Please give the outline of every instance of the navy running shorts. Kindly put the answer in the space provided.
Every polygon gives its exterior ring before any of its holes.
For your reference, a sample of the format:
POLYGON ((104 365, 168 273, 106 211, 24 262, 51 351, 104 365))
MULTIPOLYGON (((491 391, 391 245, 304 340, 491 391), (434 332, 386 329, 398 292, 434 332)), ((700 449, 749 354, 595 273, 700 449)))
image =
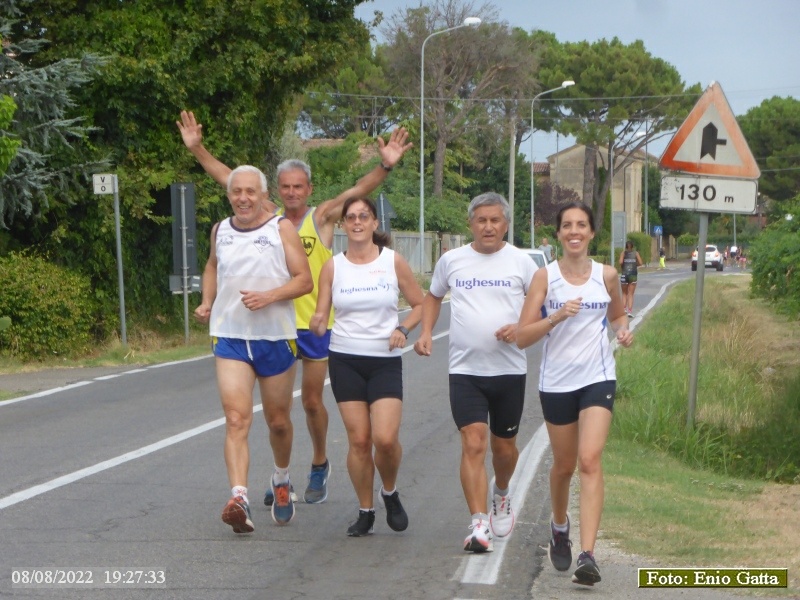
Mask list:
POLYGON ((488 423, 491 431, 496 437, 509 439, 517 435, 524 405, 526 374, 515 375, 481 376, 458 374, 450 374, 449 379, 451 412, 459 430, 468 425, 476 423, 488 423))
POLYGON ((599 406, 613 412, 613 408, 616 386, 616 380, 608 380, 589 385, 573 391, 565 392, 539 392, 542 409, 545 421, 555 425, 567 425, 578 421, 580 411, 588 407, 599 406))
POLYGON ((403 399, 402 356, 379 357, 355 355, 329 351, 329 375, 331 383, 331 388, 337 403, 349 401, 363 401, 371 404, 378 399, 391 398, 403 399))

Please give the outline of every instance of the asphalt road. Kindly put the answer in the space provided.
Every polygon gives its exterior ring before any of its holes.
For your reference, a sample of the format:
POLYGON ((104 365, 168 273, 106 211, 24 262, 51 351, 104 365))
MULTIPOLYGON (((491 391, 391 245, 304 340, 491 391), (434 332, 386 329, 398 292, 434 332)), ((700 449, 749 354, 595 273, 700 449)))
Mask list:
MULTIPOLYGON (((405 450, 398 485, 411 522, 408 531, 398 534, 387 528, 383 506, 377 506, 376 534, 367 538, 348 538, 344 531, 356 515, 357 503, 345 469, 346 437, 328 387, 324 396, 330 415, 328 453, 333 466, 329 499, 322 505, 297 504, 296 519, 286 527, 275 526, 260 499, 272 465, 263 418, 257 414, 251 433, 250 496, 256 530, 252 535, 236 536, 218 517, 229 493, 222 453, 224 431, 211 357, 139 369, 0 376, 0 390, 18 386, 33 393, 0 405, 0 597, 43 598, 235 598, 376 599, 579 598, 588 593, 607 598, 688 596, 689 590, 637 590, 636 566, 649 566, 604 544, 597 549, 604 582, 590 589, 570 584, 569 573, 555 573, 546 557, 549 513, 547 478, 549 451, 536 391, 540 348, 529 350, 528 398, 518 440, 522 453, 512 487, 518 523, 513 535, 495 544, 495 553, 471 557, 460 548, 470 522, 458 478, 460 441, 449 411, 447 379, 447 325, 449 306, 444 306, 432 357, 420 358, 412 351, 404 355, 406 395, 401 440, 405 450), (12 582, 13 571, 57 570, 61 579, 92 579, 92 583, 26 588, 12 582), (39 390, 54 382, 55 391, 39 390)), ((304 489, 311 451, 299 397, 293 409, 295 440, 291 472, 296 489, 304 489)), ((688 267, 641 275, 635 309, 642 312, 671 281, 690 276, 688 267)), ((691 597, 729 598, 732 594, 693 590, 691 597)))

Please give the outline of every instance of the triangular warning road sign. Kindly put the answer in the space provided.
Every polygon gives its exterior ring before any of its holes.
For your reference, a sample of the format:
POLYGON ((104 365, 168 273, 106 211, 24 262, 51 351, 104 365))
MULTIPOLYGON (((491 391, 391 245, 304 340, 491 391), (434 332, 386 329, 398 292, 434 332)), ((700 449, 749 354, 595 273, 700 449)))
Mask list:
POLYGON ((673 137, 659 161, 659 167, 663 169, 699 175, 756 179, 760 177, 760 170, 739 127, 720 85, 714 81, 706 90, 684 122, 673 137))

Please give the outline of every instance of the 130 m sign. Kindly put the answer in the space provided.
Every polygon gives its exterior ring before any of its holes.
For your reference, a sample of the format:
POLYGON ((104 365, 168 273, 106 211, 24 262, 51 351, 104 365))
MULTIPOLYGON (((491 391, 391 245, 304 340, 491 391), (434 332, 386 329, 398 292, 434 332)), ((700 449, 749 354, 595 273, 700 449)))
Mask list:
POLYGON ((701 177, 685 175, 670 175, 662 177, 660 207, 709 212, 740 213, 751 214, 755 213, 757 197, 757 181, 751 180, 701 177))

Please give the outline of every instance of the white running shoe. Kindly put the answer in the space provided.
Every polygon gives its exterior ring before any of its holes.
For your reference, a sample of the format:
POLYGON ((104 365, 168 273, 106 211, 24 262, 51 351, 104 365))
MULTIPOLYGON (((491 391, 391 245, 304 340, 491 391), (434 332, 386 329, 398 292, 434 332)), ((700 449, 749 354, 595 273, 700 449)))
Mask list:
POLYGON ((467 536, 464 542, 464 550, 468 552, 482 553, 493 551, 492 533, 488 524, 482 520, 476 520, 468 527, 472 530, 471 534, 467 536))
POLYGON ((490 516, 490 525, 492 533, 499 538, 507 537, 513 530, 515 523, 515 516, 511 504, 511 495, 501 496, 498 494, 493 494, 493 501, 492 512, 490 516))

